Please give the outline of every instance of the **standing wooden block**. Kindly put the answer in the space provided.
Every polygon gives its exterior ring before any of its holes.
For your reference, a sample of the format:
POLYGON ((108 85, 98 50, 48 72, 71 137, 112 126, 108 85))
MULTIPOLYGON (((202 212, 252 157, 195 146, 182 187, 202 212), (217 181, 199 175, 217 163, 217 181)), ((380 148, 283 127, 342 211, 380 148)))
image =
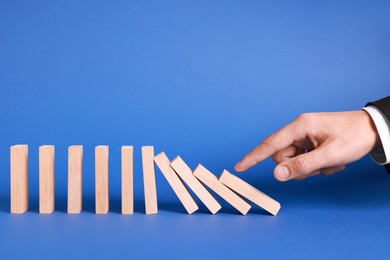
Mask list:
POLYGON ((158 210, 157 201, 156 182, 155 180, 154 157, 154 146, 142 146, 142 159, 143 171, 144 185, 145 207, 145 214, 157 214, 158 210))
POLYGON ((192 190, 206 206, 210 211, 213 214, 217 213, 221 208, 221 206, 211 194, 207 190, 200 182, 199 180, 194 177, 192 172, 188 165, 184 162, 180 156, 178 156, 171 162, 171 166, 180 177, 192 190))
POLYGON ((121 175, 122 201, 121 199, 122 205, 122 214, 133 214, 134 210, 134 206, 133 183, 133 146, 122 146, 121 163, 121 171, 122 169, 121 175))
POLYGON ((219 181, 216 176, 204 167, 200 163, 194 171, 194 176, 198 178, 202 182, 212 190, 215 192, 234 207, 245 216, 251 207, 249 204, 228 188, 219 181))
POLYGON ((18 214, 22 214, 28 210, 28 145, 15 145, 10 147, 10 179, 11 185, 10 189, 11 193, 10 199, 11 207, 11 213, 18 214))
POLYGON ((53 145, 45 145, 39 147, 39 212, 42 214, 51 214, 54 210, 55 201, 54 198, 54 165, 55 149, 53 145))
POLYGON ((83 150, 83 146, 79 145, 73 145, 68 148, 68 208, 67 210, 68 214, 79 214, 82 209, 82 172, 83 150))
POLYGON ((281 207, 279 202, 276 201, 254 187, 235 176, 226 170, 225 169, 219 179, 222 183, 237 193, 258 205, 273 215, 276 215, 281 207))
POLYGON ((166 179, 189 214, 191 214, 199 209, 197 205, 184 185, 179 178, 175 172, 170 166, 170 162, 168 158, 163 151, 161 153, 155 156, 154 160, 166 179))
POLYGON ((101 145, 95 147, 95 210, 96 214, 107 214, 109 209, 109 189, 108 170, 109 148, 110 147, 101 145))

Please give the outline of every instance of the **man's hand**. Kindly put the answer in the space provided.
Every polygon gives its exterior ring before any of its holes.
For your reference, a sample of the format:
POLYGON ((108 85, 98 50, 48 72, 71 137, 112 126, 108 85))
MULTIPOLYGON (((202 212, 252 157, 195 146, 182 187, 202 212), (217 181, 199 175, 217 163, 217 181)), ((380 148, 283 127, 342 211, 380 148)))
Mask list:
POLYGON ((244 171, 271 156, 274 161, 278 164, 274 171, 275 178, 280 181, 295 179, 299 180, 322 173, 326 175, 330 175, 344 169, 346 164, 350 163, 359 159, 368 153, 375 147, 380 144, 378 133, 372 120, 366 111, 361 110, 359 111, 328 113, 309 113, 300 115, 295 120, 264 140, 241 160, 235 167, 236 171, 240 172, 244 171))

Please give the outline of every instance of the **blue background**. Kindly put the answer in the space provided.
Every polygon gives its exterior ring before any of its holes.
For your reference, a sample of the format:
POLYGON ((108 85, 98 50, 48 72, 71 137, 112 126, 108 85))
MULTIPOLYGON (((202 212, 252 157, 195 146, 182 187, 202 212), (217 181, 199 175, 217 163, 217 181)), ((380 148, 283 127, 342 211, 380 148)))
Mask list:
POLYGON ((280 214, 274 218, 255 206, 247 216, 242 216, 225 203, 221 212, 213 216, 201 205, 201 211, 189 216, 157 169, 159 215, 144 216, 142 176, 140 150, 142 145, 154 145, 156 153, 164 150, 171 159, 178 154, 193 168, 199 162, 218 175, 225 168, 231 171, 238 160, 265 137, 304 112, 353 110, 361 108, 365 103, 388 95, 390 83, 390 2, 384 1, 9 1, 0 0, 0 239, 1 257, 65 258, 160 257, 219 258, 256 257, 323 258, 355 256, 385 258, 390 252, 390 177, 368 157, 350 165, 345 172, 329 177, 319 176, 308 180, 279 183, 272 176, 274 164, 270 159, 239 176, 282 203, 280 214), (22 215, 9 215, 9 146, 20 143, 29 144, 29 167, 30 211, 22 215), (38 147, 43 144, 56 144, 56 212, 51 215, 38 215, 38 147), (67 177, 67 147, 73 144, 84 144, 84 211, 79 215, 66 215, 67 177), (94 215, 94 145, 110 144, 110 214, 94 215), (135 214, 127 217, 120 214, 120 145, 135 145, 135 214))

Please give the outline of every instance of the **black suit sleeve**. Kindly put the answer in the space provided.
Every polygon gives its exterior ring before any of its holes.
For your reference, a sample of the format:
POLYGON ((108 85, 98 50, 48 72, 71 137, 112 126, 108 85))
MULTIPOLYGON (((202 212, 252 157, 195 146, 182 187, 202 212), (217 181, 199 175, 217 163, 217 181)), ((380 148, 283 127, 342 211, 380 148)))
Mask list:
MULTIPOLYGON (((366 106, 374 106, 378 108, 387 118, 390 122, 390 96, 388 96, 384 98, 373 102, 369 102, 366 106)), ((385 165, 387 172, 390 173, 390 164, 386 164, 388 165, 385 165)))

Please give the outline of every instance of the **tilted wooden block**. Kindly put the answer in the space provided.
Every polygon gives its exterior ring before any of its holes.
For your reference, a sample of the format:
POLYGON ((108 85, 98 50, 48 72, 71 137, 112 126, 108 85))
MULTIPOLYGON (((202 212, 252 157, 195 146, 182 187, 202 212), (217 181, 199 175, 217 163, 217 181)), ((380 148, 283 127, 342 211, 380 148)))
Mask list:
POLYGON ((157 198, 156 185, 155 175, 154 160, 154 146, 142 146, 142 155, 143 177, 144 185, 145 207, 145 214, 157 214, 158 210, 157 198))
POLYGON ((134 210, 134 206, 133 183, 133 146, 122 146, 121 163, 121 182, 122 200, 121 198, 122 206, 122 214, 133 214, 134 210))
POLYGON ((216 193, 229 203, 245 216, 251 207, 249 204, 228 188, 219 181, 216 176, 200 164, 199 164, 192 174, 196 177, 207 186, 216 193))
POLYGON ((10 190, 11 194, 10 195, 11 213, 16 214, 22 214, 28 210, 28 145, 15 145, 10 147, 10 179, 11 185, 10 190))
POLYGON ((257 189, 226 170, 225 169, 219 179, 222 183, 237 193, 261 207, 273 215, 276 215, 281 207, 279 202, 276 201, 257 189))
POLYGON ((53 212, 55 203, 54 192, 54 165, 55 149, 53 145, 44 145, 39 147, 39 212, 42 214, 49 214, 53 212))
POLYGON ((109 209, 109 180, 108 176, 109 154, 109 146, 100 145, 95 147, 95 206, 95 210, 96 214, 107 214, 109 209))
POLYGON ((68 148, 68 203, 67 212, 70 214, 79 214, 82 209, 82 172, 83 150, 83 146, 79 145, 73 145, 68 148))
POLYGON ((210 211, 213 214, 217 213, 221 208, 221 206, 211 194, 207 190, 200 182, 197 178, 195 178, 191 170, 188 166, 182 159, 179 155, 171 162, 171 166, 180 177, 199 198, 206 206, 210 211))
POLYGON ((197 210, 198 210, 198 206, 180 179, 175 172, 170 166, 170 162, 168 158, 163 151, 161 153, 155 156, 154 160, 166 179, 189 214, 191 214, 197 210))

